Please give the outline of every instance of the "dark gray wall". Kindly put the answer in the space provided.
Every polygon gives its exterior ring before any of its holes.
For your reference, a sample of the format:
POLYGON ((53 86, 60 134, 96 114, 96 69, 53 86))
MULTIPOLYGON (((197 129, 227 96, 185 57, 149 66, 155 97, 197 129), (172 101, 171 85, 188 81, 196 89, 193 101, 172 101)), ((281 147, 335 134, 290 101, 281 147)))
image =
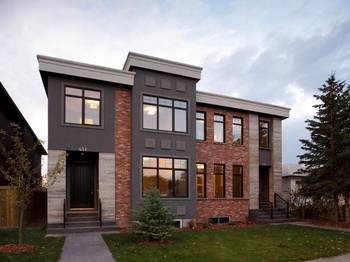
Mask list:
POLYGON ((137 68, 132 70, 136 72, 135 81, 132 93, 132 209, 137 208, 141 199, 142 189, 142 156, 178 157, 187 158, 189 167, 189 198, 174 198, 170 199, 164 198, 165 204, 170 207, 178 218, 194 218, 196 210, 195 165, 195 122, 196 100, 196 80, 179 76, 137 68), (188 100, 188 133, 182 134, 169 132, 142 130, 142 94, 147 94, 184 100, 188 100), (162 142, 166 144, 170 141, 170 148, 162 148, 162 142))
POLYGON ((52 75, 48 77, 48 127, 48 149, 74 150, 74 151, 83 149, 92 152, 99 152, 114 153, 114 128, 115 122, 114 118, 115 110, 115 91, 118 86, 117 84, 101 82, 79 78, 73 78, 57 75, 52 75), (102 104, 101 108, 102 112, 101 116, 101 127, 77 126, 66 124, 64 124, 64 86, 66 85, 101 90, 102 98, 102 104))

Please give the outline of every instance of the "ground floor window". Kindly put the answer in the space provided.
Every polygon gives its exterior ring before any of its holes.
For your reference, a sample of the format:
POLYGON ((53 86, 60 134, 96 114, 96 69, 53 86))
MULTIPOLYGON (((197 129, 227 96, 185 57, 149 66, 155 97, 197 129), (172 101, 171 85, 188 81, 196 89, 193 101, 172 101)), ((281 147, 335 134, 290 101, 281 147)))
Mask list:
POLYGON ((196 166, 196 179, 197 197, 200 198, 205 198, 206 196, 206 167, 204 163, 197 163, 196 166))
POLYGON ((243 197, 243 167, 239 165, 234 165, 233 168, 233 197, 243 197))
POLYGON ((158 188, 162 197, 168 198, 175 197, 188 197, 188 163, 187 159, 179 158, 172 158, 144 156, 142 159, 142 192, 143 194, 152 188, 158 188))
POLYGON ((225 196, 225 165, 223 164, 214 164, 214 194, 215 198, 224 198, 225 196))

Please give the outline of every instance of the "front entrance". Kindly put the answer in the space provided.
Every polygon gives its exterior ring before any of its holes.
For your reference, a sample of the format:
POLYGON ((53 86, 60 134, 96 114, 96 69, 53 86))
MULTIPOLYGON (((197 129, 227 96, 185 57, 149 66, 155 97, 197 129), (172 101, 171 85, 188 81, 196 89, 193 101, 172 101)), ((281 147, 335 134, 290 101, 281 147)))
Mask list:
POLYGON ((260 166, 259 169, 259 197, 261 200, 262 201, 269 201, 269 167, 267 166, 260 166))
POLYGON ((71 209, 91 209, 96 207, 97 189, 97 171, 98 155, 97 153, 77 152, 69 152, 67 159, 67 195, 69 207, 71 209))

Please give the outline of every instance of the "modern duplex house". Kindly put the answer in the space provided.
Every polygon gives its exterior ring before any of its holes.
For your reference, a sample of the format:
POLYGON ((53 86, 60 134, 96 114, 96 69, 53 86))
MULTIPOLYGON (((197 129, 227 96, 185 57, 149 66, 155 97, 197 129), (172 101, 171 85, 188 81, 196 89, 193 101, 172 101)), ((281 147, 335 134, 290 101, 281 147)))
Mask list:
POLYGON ((260 209, 272 208, 277 194, 281 193, 281 121, 289 116, 289 108, 197 91, 196 86, 201 77, 202 68, 195 66, 130 52, 122 70, 109 68, 44 56, 38 56, 39 69, 48 99, 48 157, 49 169, 54 166, 59 156, 67 152, 66 167, 56 183, 48 189, 48 231, 63 227, 69 228, 82 227, 87 231, 99 226, 109 229, 115 227, 126 228, 146 191, 154 187, 158 188, 165 203, 176 217, 178 226, 184 226, 193 219, 202 222, 225 223, 229 221, 242 221, 260 209))

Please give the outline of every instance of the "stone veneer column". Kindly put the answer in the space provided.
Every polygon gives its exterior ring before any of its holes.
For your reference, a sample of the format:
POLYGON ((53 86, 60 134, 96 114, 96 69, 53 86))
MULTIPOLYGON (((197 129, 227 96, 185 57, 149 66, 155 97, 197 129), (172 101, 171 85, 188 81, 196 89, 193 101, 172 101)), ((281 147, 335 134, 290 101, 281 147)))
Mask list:
MULTIPOLYGON (((48 224, 63 224, 63 204, 66 197, 66 164, 64 161, 64 168, 55 181, 52 185, 49 185, 47 195, 48 193, 48 201, 47 205, 48 211, 48 224)), ((61 155, 66 153, 65 151, 59 150, 48 150, 48 172, 52 171, 55 167, 61 155)))
POLYGON ((99 198, 101 199, 102 207, 102 219, 103 223, 110 222, 115 223, 115 153, 99 153, 98 175, 99 181, 99 198))
POLYGON ((278 118, 273 118, 272 127, 272 169, 273 187, 273 191, 276 193, 281 194, 282 188, 282 140, 281 142, 282 134, 282 120, 278 118))
POLYGON ((249 114, 249 209, 259 209, 259 126, 258 115, 254 114, 249 114))

